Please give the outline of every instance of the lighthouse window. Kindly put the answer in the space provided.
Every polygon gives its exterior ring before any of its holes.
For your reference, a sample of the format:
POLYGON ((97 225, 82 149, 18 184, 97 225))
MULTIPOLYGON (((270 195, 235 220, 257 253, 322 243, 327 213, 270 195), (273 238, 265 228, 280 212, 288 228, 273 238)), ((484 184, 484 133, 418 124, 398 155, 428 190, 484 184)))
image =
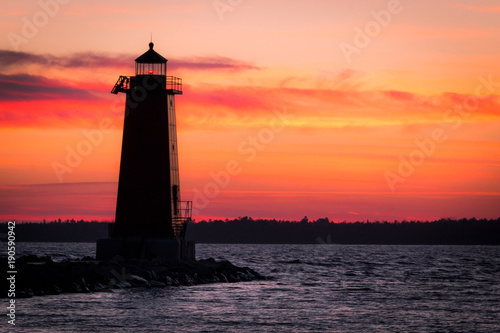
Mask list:
POLYGON ((136 74, 139 75, 165 75, 166 73, 166 65, 162 63, 137 63, 136 66, 136 74))

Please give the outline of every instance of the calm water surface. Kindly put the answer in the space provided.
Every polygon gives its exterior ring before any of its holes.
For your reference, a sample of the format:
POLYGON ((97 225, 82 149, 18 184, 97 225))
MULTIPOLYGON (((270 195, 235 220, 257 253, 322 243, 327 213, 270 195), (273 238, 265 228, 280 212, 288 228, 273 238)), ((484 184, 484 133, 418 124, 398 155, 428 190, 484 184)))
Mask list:
MULTIPOLYGON (((235 264, 253 268, 265 275, 274 276, 275 280, 228 284, 216 284, 158 289, 125 289, 110 293, 70 294, 19 299, 17 303, 16 331, 23 332, 292 332, 500 332, 500 247, 472 246, 382 246, 352 245, 219 245, 199 244, 196 249, 198 258, 228 259, 235 264)), ((51 256, 55 259, 76 258, 95 255, 95 245, 87 243, 20 243, 17 248, 20 255, 35 253, 51 256)), ((6 322, 0 326, 0 330, 6 327, 6 322)))

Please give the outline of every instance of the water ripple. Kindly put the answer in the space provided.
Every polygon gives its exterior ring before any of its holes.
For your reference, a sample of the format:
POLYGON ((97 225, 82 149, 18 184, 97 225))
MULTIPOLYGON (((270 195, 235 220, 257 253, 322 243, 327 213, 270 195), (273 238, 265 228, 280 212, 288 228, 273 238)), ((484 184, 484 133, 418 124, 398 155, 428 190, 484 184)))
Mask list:
MULTIPOLYGON (((39 297, 19 300, 17 332, 73 332, 78 331, 111 332, 173 331, 186 332, 500 332, 500 247, 462 246, 265 245, 216 245, 200 244, 197 248, 198 258, 224 258, 236 264, 253 268, 265 275, 273 275, 276 279, 232 284, 213 284, 159 289, 125 290, 109 293, 73 294, 39 297)), ((85 244, 24 243, 23 254, 56 255, 61 259, 71 256, 93 255, 96 246, 85 244)))

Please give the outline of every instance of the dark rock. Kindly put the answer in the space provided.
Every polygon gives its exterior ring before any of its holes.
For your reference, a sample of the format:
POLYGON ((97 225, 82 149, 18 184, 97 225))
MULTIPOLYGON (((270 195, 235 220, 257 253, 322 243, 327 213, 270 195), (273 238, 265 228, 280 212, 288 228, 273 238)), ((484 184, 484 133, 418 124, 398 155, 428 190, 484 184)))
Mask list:
POLYGON ((165 284, 168 286, 180 286, 180 284, 178 280, 169 276, 166 276, 165 279, 165 284))
POLYGON ((149 286, 153 288, 161 288, 166 287, 166 284, 162 282, 154 280, 150 280, 152 281, 149 281, 149 286))
POLYGON ((134 286, 148 286, 149 284, 147 280, 139 276, 135 275, 127 275, 126 278, 126 280, 134 286))
POLYGON ((227 278, 224 274, 219 272, 217 275, 217 276, 221 282, 229 283, 227 282, 229 282, 227 278))
MULTIPOLYGON (((52 261, 50 257, 39 257, 35 255, 20 257, 16 262, 16 268, 18 272, 16 280, 16 297, 22 298, 27 297, 49 295, 55 295, 63 293, 85 293, 135 287, 152 287, 159 288, 169 286, 188 286, 207 283, 251 281, 266 278, 248 267, 240 268, 227 261, 217 261, 211 258, 205 260, 193 261, 166 262, 156 259, 148 261, 134 260, 126 260, 118 256, 109 261, 97 261, 90 257, 86 257, 80 260, 66 260, 58 262, 52 261)), ((7 297, 7 280, 3 280, 3 291, 2 297, 7 297)), ((8 258, 2 257, 0 261, 0 265, 6 266, 8 258)))
POLYGON ((116 289, 123 289, 130 288, 133 286, 128 282, 124 281, 120 281, 112 280, 112 282, 110 284, 111 288, 116 289))
POLYGON ((238 274, 229 274, 228 279, 229 282, 241 282, 241 280, 238 274))
POLYGON ((17 263, 25 263, 29 262, 34 263, 45 262, 52 261, 52 260, 50 256, 39 257, 36 255, 26 255, 28 256, 23 256, 17 259, 17 263))
POLYGON ((184 274, 180 276, 178 280, 181 285, 186 286, 191 286, 195 284, 195 280, 189 275, 188 274, 184 274))
POLYGON ((109 289, 107 285, 104 285, 100 283, 97 283, 93 285, 91 289, 92 291, 97 292, 109 289))
POLYGON ((58 295, 62 293, 64 291, 56 285, 53 285, 48 289, 44 292, 48 295, 58 295))
POLYGON ((23 289, 23 290, 16 292, 16 298, 30 298, 34 296, 34 294, 32 290, 30 289, 23 289))

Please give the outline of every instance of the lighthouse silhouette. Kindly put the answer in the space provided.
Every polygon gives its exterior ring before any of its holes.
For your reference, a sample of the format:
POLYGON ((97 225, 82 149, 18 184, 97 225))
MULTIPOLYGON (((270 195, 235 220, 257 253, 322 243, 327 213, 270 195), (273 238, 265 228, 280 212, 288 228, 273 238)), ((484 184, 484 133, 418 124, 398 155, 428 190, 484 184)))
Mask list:
POLYGON ((187 224, 191 217, 192 202, 180 200, 180 190, 175 105, 175 95, 182 95, 182 79, 167 75, 167 60, 154 50, 154 45, 151 41, 148 51, 135 60, 135 76, 120 76, 111 93, 126 93, 125 113, 115 223, 110 230, 110 238, 98 240, 96 257, 101 260, 110 259, 117 255, 128 258, 150 259, 156 257, 170 260, 195 259, 194 243, 186 241, 185 236, 187 224))

